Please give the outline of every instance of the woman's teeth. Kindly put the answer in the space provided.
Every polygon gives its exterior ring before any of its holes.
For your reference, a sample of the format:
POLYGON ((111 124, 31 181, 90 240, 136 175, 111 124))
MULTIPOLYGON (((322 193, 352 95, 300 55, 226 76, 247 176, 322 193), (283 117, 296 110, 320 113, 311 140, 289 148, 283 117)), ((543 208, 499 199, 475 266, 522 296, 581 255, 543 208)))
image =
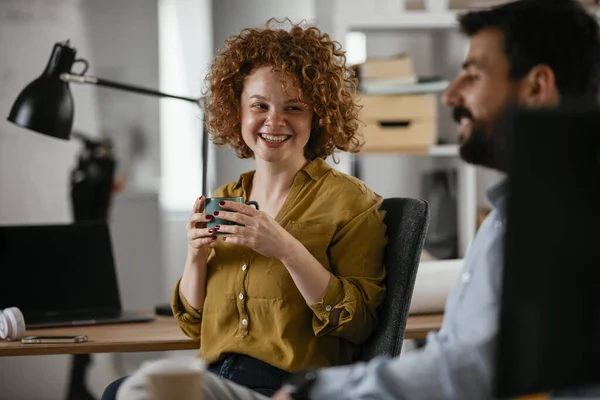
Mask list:
POLYGON ((270 142, 281 142, 287 139, 290 136, 277 135, 273 135, 261 134, 260 136, 264 139, 270 142))

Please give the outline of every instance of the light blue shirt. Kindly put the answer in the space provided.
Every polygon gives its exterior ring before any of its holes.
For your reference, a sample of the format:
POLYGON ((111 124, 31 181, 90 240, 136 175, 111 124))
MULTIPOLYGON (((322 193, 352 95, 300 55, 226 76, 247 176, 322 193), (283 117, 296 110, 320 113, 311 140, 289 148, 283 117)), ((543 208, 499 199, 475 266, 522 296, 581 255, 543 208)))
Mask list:
POLYGON ((508 193, 508 183, 506 180, 488 190, 488 196, 494 208, 481 226, 468 251, 461 274, 446 303, 444 321, 440 331, 429 333, 425 347, 394 358, 377 358, 369 362, 327 369, 320 372, 317 382, 311 393, 311 398, 325 400, 452 399, 474 399, 481 400, 492 398, 492 368, 498 327, 503 261, 503 237, 506 214, 505 210, 508 193))

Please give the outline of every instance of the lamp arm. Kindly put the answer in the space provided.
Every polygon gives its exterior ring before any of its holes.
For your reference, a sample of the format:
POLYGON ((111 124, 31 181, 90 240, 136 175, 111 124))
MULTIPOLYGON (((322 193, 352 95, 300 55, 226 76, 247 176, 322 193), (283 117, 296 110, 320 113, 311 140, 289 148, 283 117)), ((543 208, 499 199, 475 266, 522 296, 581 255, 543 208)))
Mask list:
MULTIPOLYGON (((113 88, 136 93, 150 95, 158 97, 170 98, 182 100, 195 103, 199 106, 202 98, 194 98, 172 95, 151 89, 133 85, 125 84, 91 76, 64 73, 59 76, 61 80, 68 83, 89 84, 113 88)), ((202 135, 202 194, 208 195, 207 174, 208 144, 208 135, 206 129, 203 128, 202 135)))
POLYGON ((159 91, 138 86, 112 81, 106 79, 90 76, 64 73, 60 75, 60 79, 64 82, 82 84, 90 84, 118 89, 130 92, 155 96, 157 97, 172 98, 182 100, 199 104, 200 98, 194 98, 167 94, 159 91))

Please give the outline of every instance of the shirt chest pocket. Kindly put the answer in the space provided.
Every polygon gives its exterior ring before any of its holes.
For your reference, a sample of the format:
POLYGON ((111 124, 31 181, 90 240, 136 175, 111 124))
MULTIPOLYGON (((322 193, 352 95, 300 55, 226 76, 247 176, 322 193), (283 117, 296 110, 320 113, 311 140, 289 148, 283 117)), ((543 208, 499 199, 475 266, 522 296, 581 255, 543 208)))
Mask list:
POLYGON ((329 256, 328 258, 328 249, 332 241, 337 225, 335 224, 327 224, 313 223, 290 221, 286 227, 286 230, 300 242, 311 254, 315 258, 319 261, 322 266, 331 271, 329 256))
MULTIPOLYGON (((331 270, 330 262, 328 256, 328 249, 330 245, 337 226, 334 224, 317 224, 291 221, 285 227, 286 231, 299 241, 324 268, 331 270)), ((279 260, 270 258, 267 269, 268 279, 272 282, 268 285, 260 285, 261 296, 270 298, 274 297, 287 299, 285 301, 304 301, 294 282, 286 268, 279 260)))

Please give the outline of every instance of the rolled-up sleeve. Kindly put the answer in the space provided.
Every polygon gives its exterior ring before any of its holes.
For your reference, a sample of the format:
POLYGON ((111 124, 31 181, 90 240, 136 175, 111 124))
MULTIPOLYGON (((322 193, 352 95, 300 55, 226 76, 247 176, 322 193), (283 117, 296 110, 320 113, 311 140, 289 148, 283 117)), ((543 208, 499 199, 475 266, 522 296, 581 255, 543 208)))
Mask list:
POLYGON ((380 208, 381 199, 367 198, 369 204, 361 206, 366 199, 357 200, 357 214, 344 224, 334 236, 329 251, 332 274, 321 301, 310 306, 314 313, 313 328, 315 335, 333 335, 341 337, 355 344, 362 344, 371 334, 377 323, 377 311, 383 300, 385 293, 384 279, 385 271, 383 260, 386 242, 385 225, 383 221, 384 213, 380 208), (330 326, 330 314, 336 310, 340 313, 338 323, 330 326))
POLYGON ((180 279, 176 284, 172 294, 171 305, 175 319, 182 330, 187 336, 193 339, 199 339, 201 334, 202 310, 196 309, 190 305, 180 291, 180 279))

